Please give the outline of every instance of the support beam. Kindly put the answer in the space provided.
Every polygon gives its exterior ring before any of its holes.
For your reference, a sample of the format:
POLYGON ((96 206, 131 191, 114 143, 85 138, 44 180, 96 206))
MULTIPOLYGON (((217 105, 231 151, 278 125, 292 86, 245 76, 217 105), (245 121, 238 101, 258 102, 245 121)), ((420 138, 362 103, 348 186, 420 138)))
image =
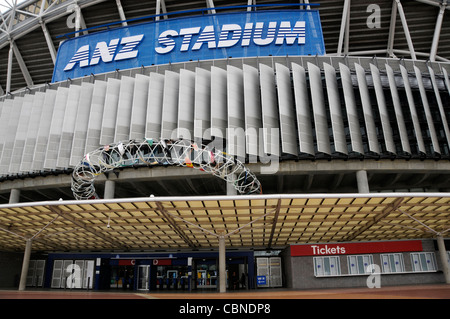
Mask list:
POLYGON ((397 4, 397 8, 400 15, 401 20, 408 46, 411 57, 413 60, 417 60, 416 54, 414 48, 412 40, 407 23, 405 14, 401 3, 400 0, 395 0, 397 4))
POLYGON ((382 212, 378 213, 375 217, 370 220, 362 227, 352 234, 351 234, 342 240, 342 242, 349 241, 351 241, 358 237, 358 236, 362 234, 368 229, 383 219, 400 206, 403 200, 403 198, 397 198, 393 203, 388 205, 384 208, 382 212))
POLYGON ((222 232, 219 237, 219 292, 221 293, 225 293, 226 291, 226 252, 225 237, 223 232, 222 232))
POLYGON ((388 39, 387 52, 389 57, 395 57, 393 50, 394 46, 395 33, 397 17, 397 5, 395 1, 394 0, 392 4, 391 15, 390 26, 388 39))
POLYGON ((125 15, 123 8, 121 4, 121 0, 116 0, 116 3, 118 10, 120 18, 122 21, 122 26, 126 26, 128 25, 126 21, 125 23, 126 18, 125 15))
POLYGON ((106 180, 105 185, 104 194, 104 198, 107 199, 113 199, 115 194, 115 181, 110 180, 106 180))
POLYGON ((368 180, 367 171, 363 170, 361 170, 356 172, 357 185, 358 189, 358 193, 368 193, 370 192, 368 180))
POLYGON ((46 42, 53 62, 54 65, 56 61, 56 57, 57 53, 55 49, 54 45, 52 41, 51 36, 47 28, 45 23, 44 23, 41 18, 39 22, 43 31, 46 42))
POLYGON ((271 248, 276 227, 280 210, 281 203, 281 199, 279 199, 277 203, 277 206, 275 211, 275 215, 273 220, 271 232, 270 237, 269 236, 268 248, 271 248))
POLYGON ((13 188, 15 189, 11 189, 9 200, 9 204, 19 203, 20 201, 20 189, 19 189, 13 188))
POLYGON ((432 43, 430 53, 430 61, 434 62, 436 59, 436 57, 438 46, 443 19, 445 11, 446 5, 441 5, 440 8, 437 19, 435 29, 432 43))
POLYGON ((19 287, 19 291, 24 291, 26 287, 26 281, 29 267, 30 257, 31 255, 32 241, 31 239, 27 239, 26 244, 23 261, 22 265, 22 269, 20 278, 19 287))
POLYGON ((11 92, 11 88, 12 70, 13 56, 14 54, 12 41, 11 40, 10 45, 8 57, 7 71, 7 75, 6 92, 7 93, 11 92))
POLYGON ((11 41, 11 45, 13 49, 16 60, 17 61, 22 72, 24 78, 28 86, 30 87, 34 85, 32 78, 25 63, 21 54, 14 41, 11 41))
POLYGON ((341 25, 339 37, 337 52, 337 56, 341 56, 343 48, 344 38, 346 34, 346 24, 348 23, 348 19, 350 8, 350 0, 345 0, 343 10, 341 22, 341 25))
POLYGON ((444 275, 446 284, 450 284, 450 271, 447 252, 445 248, 444 240, 442 235, 441 234, 437 236, 437 241, 439 252, 439 254, 442 266, 442 270, 444 275))

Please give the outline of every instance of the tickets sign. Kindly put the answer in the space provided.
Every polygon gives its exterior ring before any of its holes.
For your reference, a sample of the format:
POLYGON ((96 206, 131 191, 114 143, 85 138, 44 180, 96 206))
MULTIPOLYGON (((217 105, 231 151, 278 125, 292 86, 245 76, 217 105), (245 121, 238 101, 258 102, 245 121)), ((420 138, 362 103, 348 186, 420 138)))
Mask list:
POLYGON ((64 41, 59 48, 53 75, 53 82, 95 74, 146 66, 191 61, 245 57, 282 56, 315 55, 325 55, 325 49, 319 14, 316 10, 272 10, 205 15, 157 21, 108 30, 77 37, 64 41))
POLYGON ((299 245, 291 245, 291 256, 314 256, 337 255, 351 255, 356 254, 379 253, 392 253, 399 252, 422 251, 422 242, 419 240, 414 240, 410 241, 397 241, 375 242, 366 242, 330 244, 299 245))

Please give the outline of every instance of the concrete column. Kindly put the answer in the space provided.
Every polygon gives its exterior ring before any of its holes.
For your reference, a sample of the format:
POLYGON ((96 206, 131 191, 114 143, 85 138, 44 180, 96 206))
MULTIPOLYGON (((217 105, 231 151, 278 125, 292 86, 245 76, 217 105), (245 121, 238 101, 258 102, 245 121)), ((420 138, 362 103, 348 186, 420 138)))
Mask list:
POLYGON ((236 179, 236 177, 233 173, 233 175, 229 177, 231 177, 233 182, 227 182, 226 186, 227 194, 228 196, 237 195, 237 191, 234 186, 234 182, 236 179))
POLYGON ((450 270, 448 261, 447 252, 445 248, 444 240, 442 236, 443 235, 438 235, 437 238, 438 247, 439 251, 439 255, 440 257, 446 284, 450 284, 450 270))
POLYGON ((32 241, 33 240, 29 239, 26 241, 26 245, 25 249, 23 262, 22 266, 22 270, 20 278, 19 287, 19 291, 24 291, 26 287, 26 283, 29 266, 31 251, 32 245, 32 241))
POLYGON ((360 193, 370 193, 367 173, 365 170, 361 170, 356 172, 357 185, 359 194, 360 193))
POLYGON ((11 189, 9 200, 9 204, 19 203, 20 201, 20 189, 11 189))
POLYGON ((225 237, 222 233, 219 237, 219 292, 222 293, 226 292, 226 254, 225 241, 225 237))
POLYGON ((104 195, 104 199, 113 199, 115 194, 115 181, 109 180, 108 179, 105 183, 104 195))

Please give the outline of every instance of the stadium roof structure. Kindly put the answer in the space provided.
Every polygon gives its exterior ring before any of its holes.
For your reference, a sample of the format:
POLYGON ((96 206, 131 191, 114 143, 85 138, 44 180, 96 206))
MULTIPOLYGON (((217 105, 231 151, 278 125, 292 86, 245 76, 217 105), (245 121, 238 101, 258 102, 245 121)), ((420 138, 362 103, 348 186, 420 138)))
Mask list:
POLYGON ((261 5, 286 3, 290 4, 317 3, 321 18, 327 55, 336 56, 370 56, 419 59, 434 61, 449 62, 450 56, 450 32, 450 19, 443 19, 450 7, 446 0, 419 0, 411 1, 389 0, 379 0, 372 3, 353 1, 350 7, 350 0, 305 1, 289 0, 251 0, 233 1, 217 0, 177 1, 169 0, 143 1, 129 0, 125 1, 87 0, 27 0, 18 4, 16 0, 10 0, 11 8, 0 14, 0 75, 0 95, 45 85, 51 81, 57 50, 63 35, 68 34, 72 37, 111 28, 149 21, 189 15, 186 11, 194 9, 205 9, 207 14, 215 14, 218 7, 230 6, 235 8, 227 11, 262 10, 256 6, 261 5), (372 23, 374 28, 368 29, 368 22, 372 23), (380 16, 370 17, 372 12, 380 16), (246 4, 251 6, 243 8, 246 4))
POLYGON ((413 239, 432 238, 450 231, 450 193, 379 193, 375 194, 356 194, 260 195, 189 197, 156 197, 124 199, 39 202, 0 205, 0 246, 3 250, 22 251, 27 242, 32 241, 33 250, 40 251, 82 250, 145 251, 188 249, 213 249, 217 247, 219 237, 229 248, 280 249, 291 244, 413 239))

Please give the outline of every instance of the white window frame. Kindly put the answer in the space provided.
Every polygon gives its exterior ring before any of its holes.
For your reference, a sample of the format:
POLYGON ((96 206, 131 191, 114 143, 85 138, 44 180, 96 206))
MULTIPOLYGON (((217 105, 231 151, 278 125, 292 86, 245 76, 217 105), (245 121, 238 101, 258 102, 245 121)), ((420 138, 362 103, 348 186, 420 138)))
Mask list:
POLYGON ((405 267, 404 263, 403 254, 401 253, 392 253, 388 254, 383 254, 380 256, 382 265, 382 272, 385 273, 400 273, 405 272, 405 267))
POLYGON ((348 274, 356 275, 359 274, 365 274, 370 273, 372 272, 367 272, 367 267, 372 264, 373 264, 373 255, 348 255, 347 258, 348 270, 348 274))
POLYGON ((434 252, 416 252, 410 254, 411 258, 412 271, 415 272, 432 272, 437 271, 437 265, 435 256, 434 252))
POLYGON ((316 277, 335 276, 340 276, 341 274, 340 264, 340 260, 339 256, 325 256, 321 257, 315 257, 313 258, 314 268, 314 276, 316 277))

